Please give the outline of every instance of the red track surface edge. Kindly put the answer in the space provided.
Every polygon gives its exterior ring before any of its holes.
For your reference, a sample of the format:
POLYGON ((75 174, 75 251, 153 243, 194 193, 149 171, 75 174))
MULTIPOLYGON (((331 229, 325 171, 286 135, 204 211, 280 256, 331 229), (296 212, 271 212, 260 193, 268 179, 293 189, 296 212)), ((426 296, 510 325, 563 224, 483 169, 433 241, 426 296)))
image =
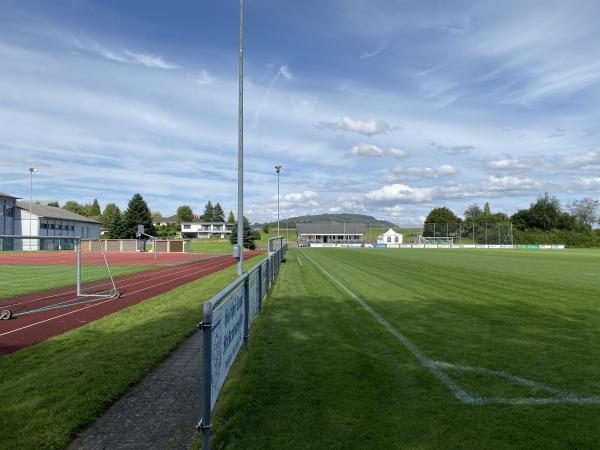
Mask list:
MULTIPOLYGON (((123 309, 233 265, 237 262, 233 257, 226 255, 209 259, 115 277, 116 284, 121 293, 121 297, 117 299, 99 301, 87 304, 75 305, 55 310, 36 313, 9 320, 0 321, 0 356, 8 355, 16 351, 41 342, 51 337, 56 336, 123 309)), ((257 251, 245 254, 250 258, 263 252, 257 251)))

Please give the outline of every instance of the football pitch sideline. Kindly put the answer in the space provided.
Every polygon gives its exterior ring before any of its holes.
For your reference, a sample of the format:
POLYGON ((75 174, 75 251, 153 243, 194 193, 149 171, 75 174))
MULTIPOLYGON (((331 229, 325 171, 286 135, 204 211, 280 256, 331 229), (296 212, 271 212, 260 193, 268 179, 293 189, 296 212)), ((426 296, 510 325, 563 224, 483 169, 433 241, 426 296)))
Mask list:
POLYGON ((303 249, 289 252, 273 293, 253 331, 248 351, 242 354, 217 405, 214 427, 216 445, 225 447, 272 448, 596 448, 600 434, 600 252, 579 250, 552 252, 506 250, 479 250, 303 249))

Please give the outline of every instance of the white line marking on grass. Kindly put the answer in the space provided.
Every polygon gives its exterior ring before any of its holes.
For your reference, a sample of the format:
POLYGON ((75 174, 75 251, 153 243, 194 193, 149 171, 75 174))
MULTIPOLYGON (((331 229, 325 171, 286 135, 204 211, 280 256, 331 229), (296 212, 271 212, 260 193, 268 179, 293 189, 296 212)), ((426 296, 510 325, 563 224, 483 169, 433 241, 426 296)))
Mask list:
POLYGON ((300 266, 304 266, 304 265, 301 258, 299 256, 297 259, 300 265, 300 266))
POLYGON ((518 405, 533 405, 562 404, 566 403, 583 405, 588 404, 600 404, 600 397, 579 397, 571 393, 539 383, 529 379, 514 375, 506 371, 500 371, 480 367, 456 365, 451 363, 432 359, 427 356, 408 338, 401 333, 363 300, 325 269, 306 253, 301 253, 309 260, 326 276, 364 308, 369 314, 395 337, 420 363, 428 371, 452 392, 459 401, 464 404, 476 404, 480 405, 495 404, 518 405), (504 378, 515 384, 525 385, 535 391, 544 391, 554 395, 556 397, 538 398, 533 397, 515 398, 491 397, 480 397, 471 395, 457 384, 444 370, 453 370, 461 372, 471 372, 494 377, 504 378))

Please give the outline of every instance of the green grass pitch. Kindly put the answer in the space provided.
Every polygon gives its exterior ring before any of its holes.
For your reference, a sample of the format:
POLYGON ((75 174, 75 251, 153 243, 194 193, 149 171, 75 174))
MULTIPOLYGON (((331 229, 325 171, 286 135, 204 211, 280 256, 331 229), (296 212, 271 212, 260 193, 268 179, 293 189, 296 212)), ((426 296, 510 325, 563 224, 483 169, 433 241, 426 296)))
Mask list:
MULTIPOLYGON (((4 265, 0 266, 0 299, 10 298, 15 296, 76 285, 76 271, 73 265, 4 265)), ((91 282, 106 279, 108 274, 104 266, 99 265, 94 267, 84 267, 82 275, 83 282, 91 282)), ((111 271, 114 276, 130 274, 151 269, 153 266, 112 266, 111 271)))
POLYGON ((289 448, 532 449, 597 448, 600 436, 600 252, 580 250, 553 251, 487 250, 302 249, 290 251, 271 297, 250 333, 249 349, 241 354, 217 403, 213 427, 217 448, 289 448))

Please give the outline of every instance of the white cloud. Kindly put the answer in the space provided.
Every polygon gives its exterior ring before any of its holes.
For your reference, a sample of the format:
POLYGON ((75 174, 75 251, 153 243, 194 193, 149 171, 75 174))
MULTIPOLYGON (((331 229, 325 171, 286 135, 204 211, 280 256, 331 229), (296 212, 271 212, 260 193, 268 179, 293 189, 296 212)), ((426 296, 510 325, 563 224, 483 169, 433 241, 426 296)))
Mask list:
POLYGON ((390 126, 386 121, 370 119, 367 120, 355 119, 348 116, 342 116, 337 122, 320 122, 316 125, 319 128, 345 132, 352 132, 371 137, 371 136, 379 134, 386 134, 395 129, 390 126))
POLYGON ((120 51, 109 49, 97 42, 84 42, 75 38, 74 42, 78 49, 88 52, 96 53, 97 54, 108 60, 124 63, 129 63, 142 65, 151 68, 155 68, 167 70, 173 70, 180 67, 176 65, 165 61, 163 57, 156 55, 132 51, 126 48, 120 51))
POLYGON ((383 43, 374 50, 370 51, 365 50, 360 56, 360 59, 366 59, 374 57, 378 55, 384 51, 387 47, 388 43, 383 43))
POLYGON ((528 163, 515 158, 507 157, 508 158, 497 159, 493 159, 486 162, 486 166, 490 169, 499 170, 517 170, 528 169, 532 166, 528 163))
POLYGON ((395 218, 404 216, 406 213, 406 208, 402 206, 398 205, 394 205, 389 207, 384 207, 383 210, 390 216, 395 218))
POLYGON ((389 156, 395 158, 402 158, 406 157, 406 152, 400 149, 395 148, 383 149, 375 145, 371 144, 364 143, 356 144, 346 156, 359 156, 376 157, 389 156))
POLYGON ((506 176, 502 176, 498 177, 493 175, 488 177, 488 185, 490 189, 495 190, 513 190, 532 189, 537 188, 541 185, 539 182, 529 177, 506 176))
MULTIPOLYGON (((280 206, 287 209, 297 207, 315 207, 320 205, 316 200, 318 195, 315 191, 307 190, 302 192, 296 193, 291 193, 285 194, 280 197, 280 206)), ((272 200, 276 201, 278 196, 274 196, 272 200)))
POLYGON ((473 145, 456 145, 452 146, 444 145, 438 143, 434 141, 429 141, 429 145, 447 154, 454 155, 458 155, 471 153, 475 148, 473 145))
POLYGON ((431 200, 434 190, 432 187, 422 188, 413 188, 404 184, 394 183, 395 184, 386 185, 379 189, 373 190, 365 194, 365 198, 371 201, 384 203, 401 201, 407 203, 411 203, 422 202, 431 200))
POLYGON ((394 181, 408 179, 418 178, 437 179, 442 177, 454 175, 459 173, 458 169, 451 165, 442 165, 438 167, 418 167, 404 168, 400 166, 395 167, 389 174, 383 178, 387 181, 394 181))
POLYGON ((581 188, 587 190, 600 190, 600 177, 581 177, 577 179, 577 185, 581 188))
POLYGON ((404 150, 396 148, 389 148, 386 153, 390 156, 396 158, 402 158, 406 157, 406 153, 404 150))
POLYGON ((200 74, 200 75, 195 78, 196 82, 201 85, 207 85, 213 83, 216 79, 210 75, 207 70, 202 70, 200 74))

